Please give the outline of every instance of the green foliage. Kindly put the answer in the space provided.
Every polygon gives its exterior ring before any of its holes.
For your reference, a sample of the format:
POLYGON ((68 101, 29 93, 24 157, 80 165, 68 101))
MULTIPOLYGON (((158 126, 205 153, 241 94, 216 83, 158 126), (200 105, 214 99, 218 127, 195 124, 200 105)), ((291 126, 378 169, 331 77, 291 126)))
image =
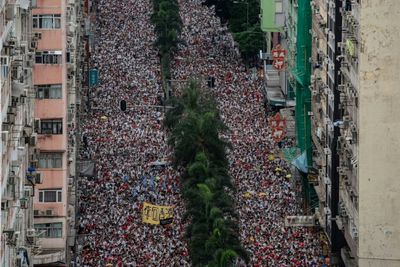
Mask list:
POLYGON ((182 22, 179 13, 179 6, 176 0, 153 0, 153 13, 151 17, 151 22, 153 23, 157 38, 155 42, 155 46, 159 49, 160 53, 161 68, 162 72, 162 77, 165 83, 166 79, 170 79, 170 65, 172 54, 176 51, 179 41, 179 37, 181 32, 182 22))
POLYGON ((248 28, 250 29, 239 32, 235 32, 234 31, 233 36, 235 40, 239 45, 241 53, 247 57, 250 57, 256 55, 259 51, 259 50, 263 48, 264 42, 264 36, 262 33, 259 22, 258 23, 248 28))
POLYGON ((231 266, 236 258, 241 258, 248 261, 248 256, 246 252, 241 246, 238 236, 238 230, 236 220, 237 216, 234 209, 234 202, 228 191, 235 192, 228 173, 228 163, 226 157, 226 150, 229 145, 226 141, 221 139, 220 135, 226 128, 221 119, 215 103, 210 97, 201 90, 198 83, 192 81, 187 84, 180 97, 171 99, 171 104, 175 107, 166 114, 165 126, 170 132, 169 143, 174 149, 174 163, 176 167, 183 168, 184 172, 181 178, 183 186, 182 194, 186 201, 186 211, 185 218, 190 219, 191 224, 187 228, 186 235, 189 241, 190 254, 193 266, 231 266))
POLYGON ((260 28, 260 21, 259 17, 260 11, 260 0, 207 0, 203 3, 208 6, 215 5, 216 13, 221 19, 222 22, 228 22, 229 29, 238 45, 243 56, 248 64, 251 58, 256 58, 260 49, 263 49, 265 40, 264 35, 260 28))

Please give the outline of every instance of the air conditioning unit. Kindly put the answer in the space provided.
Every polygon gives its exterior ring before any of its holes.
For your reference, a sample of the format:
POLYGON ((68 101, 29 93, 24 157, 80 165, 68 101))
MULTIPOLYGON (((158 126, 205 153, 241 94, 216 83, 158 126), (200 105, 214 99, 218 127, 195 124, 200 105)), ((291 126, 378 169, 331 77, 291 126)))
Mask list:
POLYGON ((7 113, 11 114, 15 114, 16 112, 16 106, 8 106, 7 111, 7 113))
POLYGON ((37 40, 41 40, 42 38, 42 33, 40 32, 35 32, 34 34, 34 38, 37 40))
POLYGON ((15 114, 11 113, 7 113, 7 121, 8 123, 13 125, 14 123, 15 125, 15 114))
POLYGON ((6 145, 8 141, 8 133, 10 132, 6 131, 2 131, 1 134, 1 136, 2 140, 1 138, 2 142, 4 142, 6 145))
POLYGON ((352 235, 354 238, 358 238, 358 232, 357 228, 353 227, 352 230, 352 235))
POLYGON ((312 97, 313 96, 319 95, 318 94, 318 90, 315 89, 311 90, 312 97))
POLYGON ((39 133, 40 135, 41 130, 41 126, 40 119, 35 119, 34 122, 34 131, 35 133, 39 133))
POLYGON ((37 41, 31 41, 29 46, 29 50, 33 51, 37 49, 37 41))
POLYGON ((28 200, 27 198, 24 198, 20 199, 20 208, 23 209, 27 209, 28 207, 28 200))
POLYGON ((324 212, 326 215, 330 215, 331 213, 329 207, 324 207, 324 212))
POLYGON ((355 123, 351 123, 350 126, 351 131, 353 132, 357 132, 357 127, 355 123))
POLYGON ((4 199, 1 203, 1 210, 3 211, 9 209, 9 201, 6 200, 5 202, 4 199))
POLYGON ((34 148, 32 151, 33 154, 39 155, 40 153, 40 149, 38 148, 34 148))
POLYGON ((344 176, 345 176, 347 171, 348 171, 348 169, 344 167, 338 167, 338 171, 339 175, 344 176))
POLYGON ((329 185, 331 184, 331 182, 328 176, 325 176, 324 179, 324 184, 329 185))
POLYGON ((26 69, 31 68, 33 67, 33 62, 31 61, 26 60, 25 63, 25 68, 28 68, 26 69))
POLYGON ((41 174, 42 173, 36 172, 38 173, 33 174, 33 180, 35 184, 42 184, 43 182, 43 178, 41 174))
POLYGON ((29 144, 31 147, 36 147, 37 145, 37 135, 33 135, 30 137, 29 144))
POLYGON ((345 122, 349 122, 351 118, 350 116, 343 116, 343 121, 345 122))
POLYGON ((27 229, 26 232, 26 238, 29 244, 33 244, 35 243, 36 233, 35 229, 27 229))
POLYGON ((36 169, 39 167, 38 161, 36 160, 34 161, 30 161, 30 162, 29 166, 36 169))
POLYGON ((31 154, 30 157, 30 161, 37 161, 38 160, 37 157, 39 155, 35 154, 31 154))
POLYGON ((329 147, 325 147, 324 150, 325 155, 330 155, 331 153, 331 151, 329 147))
POLYGON ((24 197, 27 198, 31 197, 33 196, 32 191, 33 190, 31 186, 25 186, 24 191, 24 197))

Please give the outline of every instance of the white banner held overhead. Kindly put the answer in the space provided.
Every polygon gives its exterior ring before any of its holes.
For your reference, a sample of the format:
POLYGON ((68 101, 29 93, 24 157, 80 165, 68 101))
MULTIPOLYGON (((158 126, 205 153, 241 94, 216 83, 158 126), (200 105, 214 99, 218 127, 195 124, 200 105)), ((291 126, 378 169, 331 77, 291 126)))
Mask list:
POLYGON ((285 227, 294 227, 298 226, 303 227, 311 227, 315 226, 315 217, 313 216, 286 216, 285 219, 285 227))

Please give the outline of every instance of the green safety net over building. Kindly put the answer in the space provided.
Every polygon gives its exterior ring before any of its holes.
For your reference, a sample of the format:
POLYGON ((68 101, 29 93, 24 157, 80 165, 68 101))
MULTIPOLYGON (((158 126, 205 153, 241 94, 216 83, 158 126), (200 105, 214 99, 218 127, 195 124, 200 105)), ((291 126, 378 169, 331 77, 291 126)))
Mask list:
MULTIPOLYGON (((297 34, 296 55, 296 67, 292 72, 296 80, 296 113, 295 117, 296 121, 296 130, 298 146, 303 154, 305 151, 306 161, 310 167, 312 164, 312 154, 311 131, 311 120, 309 115, 308 115, 311 110, 311 98, 310 83, 312 67, 310 62, 312 46, 312 37, 310 31, 312 27, 312 12, 310 2, 310 0, 298 0, 297 34)), ((306 173, 302 173, 303 186, 303 190, 306 201, 313 208, 317 205, 318 201, 314 187, 309 183, 306 173)))

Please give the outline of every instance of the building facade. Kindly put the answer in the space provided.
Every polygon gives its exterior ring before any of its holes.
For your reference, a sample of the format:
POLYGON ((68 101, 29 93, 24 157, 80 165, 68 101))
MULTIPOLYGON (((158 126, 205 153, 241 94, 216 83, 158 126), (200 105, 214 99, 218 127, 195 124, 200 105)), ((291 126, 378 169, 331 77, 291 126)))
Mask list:
MULTIPOLYGON (((286 59, 287 69, 290 70, 295 69, 296 65, 296 51, 297 35, 297 24, 298 0, 288 0, 284 2, 286 2, 285 13, 286 15, 285 26, 287 53, 287 61, 286 59)), ((294 94, 295 88, 296 83, 294 75, 289 71, 288 71, 287 75, 287 80, 288 92, 294 94)), ((291 99, 295 95, 290 95, 291 99)))
POLYGON ((321 207, 316 214, 329 239, 333 258, 332 263, 345 266, 400 266, 400 238, 399 213, 390 211, 398 210, 400 182, 395 178, 400 169, 394 159, 399 157, 399 121, 396 117, 400 95, 396 89, 400 81, 398 68, 400 56, 400 23, 397 18, 400 8, 400 1, 380 1, 338 0, 334 1, 314 0, 312 4, 313 8, 313 55, 312 112, 313 166, 319 170, 319 182, 316 187, 321 207))
POLYGON ((32 134, 33 124, 32 73, 33 57, 36 44, 35 37, 32 33, 30 0, 1 0, 0 5, 0 29, 1 39, 0 43, 1 63, 0 90, 1 115, 0 182, 1 188, 0 195, 1 205, 0 232, 1 236, 0 251, 0 266, 8 267, 21 266, 27 267, 32 265, 32 256, 37 248, 35 241, 35 231, 33 227, 33 208, 34 188, 41 183, 41 177, 39 172, 30 166, 30 161, 36 157, 36 136, 32 134))
POLYGON ((75 0, 41 0, 33 7, 32 22, 33 30, 38 39, 37 49, 35 55, 34 74, 33 78, 35 91, 35 130, 37 134, 39 154, 36 164, 43 177, 43 183, 35 188, 34 209, 34 224, 40 245, 40 251, 34 257, 34 266, 69 266, 71 251, 74 247, 75 201, 74 185, 75 181, 76 139, 76 112, 79 105, 80 71, 80 55, 81 1, 75 0))
POLYGON ((319 208, 317 212, 317 217, 328 238, 330 244, 332 260, 332 264, 340 264, 340 250, 343 245, 343 236, 337 224, 336 218, 338 214, 339 192, 339 174, 338 170, 339 162, 339 156, 337 152, 337 141, 340 134, 339 123, 340 118, 339 101, 340 93, 337 86, 341 83, 340 68, 340 64, 337 59, 340 58, 341 52, 342 24, 342 2, 335 0, 313 0, 311 4, 313 12, 313 23, 312 34, 313 52, 312 56, 313 70, 313 74, 311 78, 312 100, 312 128, 311 133, 313 144, 313 167, 318 170, 319 179, 318 183, 315 187, 319 200, 319 208))
POLYGON ((287 101, 294 99, 288 96, 286 72, 285 65, 280 71, 273 67, 273 59, 272 50, 279 45, 285 49, 286 47, 285 15, 286 1, 280 0, 277 1, 273 0, 261 0, 260 5, 261 30, 264 32, 266 44, 266 48, 261 55, 264 65, 263 67, 264 87, 263 93, 268 103, 268 106, 274 109, 282 108, 288 106, 293 106, 293 101, 287 101))

